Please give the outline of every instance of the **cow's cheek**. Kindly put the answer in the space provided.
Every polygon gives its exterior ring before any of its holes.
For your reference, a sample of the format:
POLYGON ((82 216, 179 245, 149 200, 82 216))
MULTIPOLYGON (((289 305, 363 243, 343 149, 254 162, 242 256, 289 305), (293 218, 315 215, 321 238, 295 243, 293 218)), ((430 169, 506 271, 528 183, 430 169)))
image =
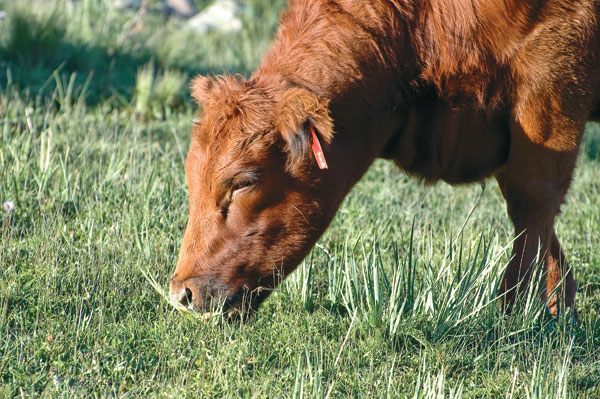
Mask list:
POLYGON ((267 277, 293 270, 304 256, 306 251, 311 229, 307 216, 311 213, 297 193, 288 192, 284 193, 281 187, 277 190, 269 190, 269 192, 258 192, 234 200, 227 218, 226 224, 231 233, 231 237, 236 237, 230 242, 232 253, 231 265, 228 271, 230 281, 235 281, 235 285, 243 284, 253 289, 259 277, 262 282, 267 277), (278 201, 272 201, 274 197, 278 201))

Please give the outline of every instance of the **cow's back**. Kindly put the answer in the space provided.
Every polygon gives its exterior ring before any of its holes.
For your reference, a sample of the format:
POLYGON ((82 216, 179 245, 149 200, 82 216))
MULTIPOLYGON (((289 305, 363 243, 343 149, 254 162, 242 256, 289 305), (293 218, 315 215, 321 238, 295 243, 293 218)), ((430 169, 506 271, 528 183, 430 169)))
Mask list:
POLYGON ((417 1, 419 12, 415 17, 416 29, 413 40, 420 66, 420 78, 437 87, 440 96, 454 103, 469 102, 485 108, 513 102, 518 86, 543 87, 550 91, 555 89, 549 79, 555 78, 558 82, 573 76, 574 85, 594 86, 590 80, 598 70, 589 64, 598 63, 594 54, 600 47, 599 36, 600 0, 583 0, 576 2, 568 0, 533 0, 525 2, 518 0, 501 1, 485 0, 474 2, 470 0, 433 0, 429 1, 417 1), (573 64, 574 59, 587 61, 573 64))

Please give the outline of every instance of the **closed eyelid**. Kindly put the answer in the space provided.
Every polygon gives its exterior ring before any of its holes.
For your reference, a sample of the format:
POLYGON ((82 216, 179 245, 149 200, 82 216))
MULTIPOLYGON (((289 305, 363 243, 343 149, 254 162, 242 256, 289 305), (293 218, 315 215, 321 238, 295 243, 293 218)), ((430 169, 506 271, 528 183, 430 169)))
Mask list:
POLYGON ((232 195, 235 190, 235 185, 247 183, 249 185, 256 183, 262 175, 262 168, 254 168, 252 169, 244 170, 236 173, 231 177, 226 179, 221 182, 220 187, 217 204, 218 208, 226 207, 231 201, 232 195))

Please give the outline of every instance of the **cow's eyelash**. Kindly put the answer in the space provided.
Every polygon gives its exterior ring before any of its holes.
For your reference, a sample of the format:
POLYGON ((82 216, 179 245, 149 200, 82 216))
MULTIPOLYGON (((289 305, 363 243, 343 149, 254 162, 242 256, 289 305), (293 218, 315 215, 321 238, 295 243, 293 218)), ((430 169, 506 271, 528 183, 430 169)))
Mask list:
POLYGON ((238 173, 235 175, 231 182, 231 192, 254 184, 258 182, 262 175, 262 169, 257 168, 238 173))

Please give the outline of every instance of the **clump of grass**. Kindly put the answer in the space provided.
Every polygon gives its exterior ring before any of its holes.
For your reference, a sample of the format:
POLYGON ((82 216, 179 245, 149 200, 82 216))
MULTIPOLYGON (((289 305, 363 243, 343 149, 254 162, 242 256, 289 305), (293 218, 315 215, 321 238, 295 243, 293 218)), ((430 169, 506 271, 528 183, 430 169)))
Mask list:
POLYGON ((184 93, 188 79, 187 74, 172 70, 165 70, 161 72, 155 72, 154 62, 151 61, 138 69, 136 81, 135 100, 135 112, 143 116, 150 116, 161 119, 166 117, 171 113, 174 108, 181 107, 183 103, 184 93))
POLYGON ((188 79, 188 74, 174 70, 166 69, 157 76, 153 88, 154 97, 157 107, 163 109, 163 114, 166 116, 167 111, 182 105, 185 91, 186 91, 188 79))
POLYGON ((379 246, 374 241, 367 252, 364 247, 362 261, 357 262, 350 256, 346 247, 342 267, 345 284, 340 295, 349 313, 359 312, 371 328, 380 329, 387 336, 392 338, 404 332, 403 325, 407 320, 426 320, 428 327, 426 332, 429 339, 438 340, 448 333, 454 332, 462 326, 483 313, 494 312, 497 301, 497 288, 503 265, 499 260, 507 248, 501 249, 499 253, 492 254, 492 248, 497 251, 499 247, 485 243, 490 238, 480 237, 472 255, 465 259, 462 250, 454 256, 450 253, 445 253, 443 264, 433 269, 432 263, 417 264, 412 243, 414 231, 411 231, 411 240, 404 257, 400 257, 398 248, 392 247, 392 265, 385 266, 379 246))
POLYGON ((155 72, 154 63, 151 62, 139 68, 137 73, 135 94, 136 98, 136 104, 135 108, 136 112, 143 114, 149 113, 151 109, 153 85, 155 77, 155 72))

